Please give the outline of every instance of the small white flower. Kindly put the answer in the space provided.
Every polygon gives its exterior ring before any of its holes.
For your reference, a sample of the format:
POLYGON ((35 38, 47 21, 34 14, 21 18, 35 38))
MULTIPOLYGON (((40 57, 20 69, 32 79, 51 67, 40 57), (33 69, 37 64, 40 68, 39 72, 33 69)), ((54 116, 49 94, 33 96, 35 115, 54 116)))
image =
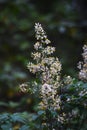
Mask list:
POLYGON ((20 90, 23 92, 27 92, 28 88, 28 85, 24 83, 20 85, 19 86, 20 90))
POLYGON ((44 53, 48 55, 53 54, 51 53, 55 52, 55 47, 48 46, 43 50, 43 54, 44 53))
POLYGON ((51 41, 47 39, 45 41, 46 45, 47 44, 51 43, 51 41))
POLYGON ((51 86, 51 85, 45 83, 45 84, 42 85, 42 93, 46 93, 46 94, 52 91, 51 86))
POLYGON ((42 46, 40 42, 36 42, 34 46, 34 49, 39 50, 37 49, 42 49, 42 46))
POLYGON ((32 53, 33 59, 38 61, 41 57, 41 53, 37 52, 36 53, 32 53))

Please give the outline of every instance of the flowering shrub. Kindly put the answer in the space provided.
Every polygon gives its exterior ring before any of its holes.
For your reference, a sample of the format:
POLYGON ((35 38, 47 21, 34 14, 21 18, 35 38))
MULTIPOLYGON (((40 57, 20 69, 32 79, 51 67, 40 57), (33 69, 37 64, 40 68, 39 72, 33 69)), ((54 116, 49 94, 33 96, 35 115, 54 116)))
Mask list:
POLYGON ((37 97, 37 102, 36 113, 31 114, 25 113, 18 113, 10 114, 8 113, 4 114, 0 114, 0 129, 5 130, 11 129, 15 130, 19 129, 20 130, 71 130, 87 130, 87 79, 87 45, 84 45, 83 50, 83 55, 82 53, 83 58, 83 62, 79 62, 78 67, 80 69, 79 74, 79 80, 74 78, 69 77, 71 76, 66 76, 62 77, 61 74, 62 67, 61 63, 58 58, 53 56, 54 51, 55 53, 55 48, 50 45, 51 44, 50 40, 48 40, 47 36, 41 25, 42 24, 36 23, 35 26, 35 34, 37 41, 34 45, 34 51, 31 55, 33 59, 33 62, 28 62, 27 67, 31 73, 33 73, 36 77, 34 81, 26 83, 21 84, 19 89, 23 92, 29 92, 34 95, 36 99, 37 97))
MULTIPOLYGON (((48 40, 47 36, 41 25, 42 24, 36 23, 35 26, 35 34, 37 41, 34 45, 34 50, 35 50, 32 54, 33 62, 29 62, 27 66, 30 72, 36 75, 36 80, 32 83, 32 87, 28 86, 28 84, 24 84, 20 85, 20 89, 25 92, 29 92, 27 91, 29 90, 39 98, 38 107, 38 113, 41 115, 36 117, 35 120, 39 118, 39 125, 38 129, 43 130, 82 130, 86 130, 87 128, 86 122, 87 120, 87 111, 86 113, 87 105, 87 83, 85 83, 81 81, 87 81, 87 47, 85 44, 83 48, 84 51, 82 55, 83 55, 84 62, 82 66, 80 61, 78 67, 80 70, 79 75, 79 79, 83 80, 79 81, 73 78, 73 79, 69 76, 61 77, 61 71, 62 67, 61 63, 58 58, 52 56, 55 51, 55 48, 50 45, 50 40, 48 40)), ((35 126, 34 125, 35 130, 36 130, 35 126)))

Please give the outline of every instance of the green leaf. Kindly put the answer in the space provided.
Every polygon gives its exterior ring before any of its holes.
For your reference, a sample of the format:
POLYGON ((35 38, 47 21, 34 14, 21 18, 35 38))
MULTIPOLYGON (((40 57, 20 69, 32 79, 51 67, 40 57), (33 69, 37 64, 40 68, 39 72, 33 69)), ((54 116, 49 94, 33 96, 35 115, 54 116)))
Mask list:
POLYGON ((11 116, 13 122, 18 122, 25 123, 26 121, 22 116, 20 113, 15 113, 12 115, 11 116))
POLYGON ((44 114, 44 111, 40 110, 39 112, 38 110, 38 114, 39 116, 44 114))
POLYGON ((1 125, 2 130, 12 130, 12 124, 10 123, 8 124, 1 125))
POLYGON ((0 122, 3 122, 9 119, 9 114, 7 113, 3 113, 5 114, 0 114, 0 122))
POLYGON ((30 130, 29 127, 30 126, 24 125, 18 130, 30 130))

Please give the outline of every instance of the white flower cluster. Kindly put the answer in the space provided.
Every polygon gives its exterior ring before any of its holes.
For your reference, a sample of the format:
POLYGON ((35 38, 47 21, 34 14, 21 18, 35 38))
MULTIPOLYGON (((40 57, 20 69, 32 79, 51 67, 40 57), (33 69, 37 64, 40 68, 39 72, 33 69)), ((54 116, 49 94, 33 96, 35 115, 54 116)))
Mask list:
POLYGON ((25 83, 24 83, 19 86, 19 87, 22 93, 23 92, 27 92, 28 90, 28 85, 25 83))
MULTIPOLYGON (((46 110, 48 109, 56 111, 58 110, 60 111, 61 102, 61 98, 59 94, 60 86, 63 86, 63 82, 61 80, 61 71, 62 67, 60 62, 58 58, 57 57, 53 57, 52 55, 55 51, 55 47, 49 46, 50 40, 47 39, 47 36, 41 25, 42 24, 36 23, 35 26, 35 34, 37 41, 34 45, 34 52, 32 53, 32 57, 34 61, 33 63, 31 62, 29 62, 27 66, 30 72, 34 74, 36 74, 37 77, 35 78, 39 78, 39 83, 37 83, 38 79, 34 82, 32 84, 32 93, 35 93, 39 91, 40 96, 41 100, 41 102, 39 104, 39 108, 42 109, 46 110)), ((27 84, 23 84, 19 86, 22 92, 27 92, 27 88, 28 86, 27 84)), ((65 84, 70 84, 72 81, 71 77, 69 76, 67 76, 64 81, 65 84)), ((62 118, 66 115, 63 114, 63 117, 59 115, 56 117, 57 121, 59 121, 63 122, 64 119, 62 118)), ((45 124, 42 125, 46 125, 46 122, 45 124)), ((55 130, 54 128, 53 130, 55 130)))
POLYGON ((41 53, 37 52, 36 53, 32 53, 32 55, 33 59, 38 61, 40 58, 41 57, 41 53))
POLYGON ((41 88, 41 92, 42 102, 40 103, 40 107, 41 109, 45 109, 50 108, 55 110, 60 109, 60 105, 59 107, 60 102, 60 98, 57 94, 57 92, 55 88, 53 88, 55 87, 46 83, 44 83, 41 88))
POLYGON ((35 29, 36 35, 35 35, 37 40, 40 41, 41 41, 41 43, 49 44, 50 42, 51 41, 47 39, 47 36, 41 25, 42 24, 36 23, 35 24, 35 29))
POLYGON ((47 46, 43 51, 42 53, 45 53, 47 55, 53 54, 54 51, 55 53, 55 47, 47 46))
POLYGON ((37 72, 41 71, 40 64, 34 64, 31 62, 29 62, 27 66, 30 72, 32 72, 34 74, 37 72))
POLYGON ((33 60, 35 60, 35 64, 30 62, 28 65, 28 70, 29 68, 30 72, 35 73, 39 73, 40 75, 41 84, 40 93, 42 100, 41 104, 40 102, 40 106, 43 110, 43 107, 47 108, 52 107, 52 109, 59 109, 59 106, 60 98, 61 97, 57 96, 57 90, 60 85, 60 78, 61 64, 58 58, 56 58, 49 55, 52 55, 55 51, 55 47, 49 46, 48 45, 50 42, 51 41, 47 39, 47 36, 41 25, 42 24, 36 23, 35 25, 36 39, 38 40, 35 44, 34 46, 35 52, 32 53, 33 60))
POLYGON ((82 54, 84 62, 83 60, 83 62, 79 62, 78 67, 80 70, 79 75, 79 79, 84 80, 82 81, 87 81, 87 45, 84 45, 83 48, 83 53, 82 54))
POLYGON ((34 46, 34 49, 37 50, 42 49, 42 44, 39 43, 41 42, 36 42, 34 46))
POLYGON ((37 40, 43 40, 47 38, 47 37, 44 30, 43 29, 41 25, 42 24, 36 23, 35 24, 35 28, 36 36, 37 40))

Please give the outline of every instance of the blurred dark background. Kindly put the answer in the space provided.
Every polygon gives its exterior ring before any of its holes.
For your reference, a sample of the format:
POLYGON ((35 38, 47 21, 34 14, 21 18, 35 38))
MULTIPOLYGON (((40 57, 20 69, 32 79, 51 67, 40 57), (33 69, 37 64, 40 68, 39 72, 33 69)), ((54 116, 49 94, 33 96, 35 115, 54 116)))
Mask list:
POLYGON ((87 40, 87 1, 85 0, 53 0, 55 1, 47 0, 0 0, 0 112, 7 111, 13 112, 16 111, 22 111, 26 110, 33 111, 35 107, 33 107, 35 102, 33 98, 29 94, 25 94, 21 92, 18 91, 18 85, 24 82, 31 80, 31 76, 28 71, 26 66, 29 60, 31 60, 30 55, 31 51, 33 50, 33 46, 35 42, 34 31, 34 23, 37 22, 41 23, 48 36, 48 38, 52 41, 52 45, 56 47, 56 51, 55 56, 59 57, 60 61, 61 61, 63 70, 62 69, 63 75, 70 75, 74 77, 77 77, 78 70, 77 69, 77 64, 79 60, 82 60, 81 54, 82 52, 82 48, 83 44, 85 44, 87 40))

